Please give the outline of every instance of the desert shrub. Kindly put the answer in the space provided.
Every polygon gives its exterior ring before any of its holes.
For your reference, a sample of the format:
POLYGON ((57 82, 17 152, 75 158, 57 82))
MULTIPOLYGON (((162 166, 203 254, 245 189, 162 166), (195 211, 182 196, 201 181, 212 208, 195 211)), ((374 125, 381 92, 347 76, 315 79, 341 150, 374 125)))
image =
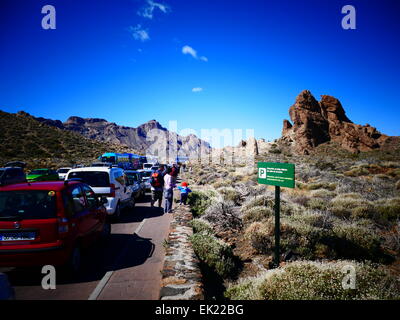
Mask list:
POLYGON ((309 190, 325 189, 327 190, 334 191, 336 188, 336 184, 334 183, 319 182, 317 183, 312 183, 305 186, 306 189, 309 190))
POLYGON ((217 190, 219 194, 221 194, 224 200, 228 201, 232 201, 235 205, 240 205, 241 201, 241 194, 235 188, 229 187, 222 187, 217 190))
POLYGON ((242 208, 242 212, 246 212, 248 210, 253 207, 262 206, 268 206, 272 208, 274 204, 274 197, 270 194, 265 194, 257 196, 251 197, 250 197, 243 203, 242 208))
POLYGON ((332 198, 336 196, 336 193, 333 192, 325 189, 319 189, 311 191, 310 196, 316 198, 322 198, 327 199, 332 198))
POLYGON ((347 194, 343 195, 340 195, 331 200, 331 201, 328 208, 330 212, 334 214, 336 216, 343 218, 348 218, 351 216, 353 209, 358 208, 356 207, 364 206, 366 202, 366 200, 360 199, 360 196, 355 194, 347 194))
POLYGON ((233 274, 235 270, 235 261, 233 253, 231 247, 227 244, 221 240, 209 234, 200 233, 196 233, 190 237, 194 250, 199 259, 216 272, 220 276, 224 278, 229 276, 233 274))
POLYGON ((400 299, 400 294, 399 281, 392 275, 386 271, 379 265, 375 265, 350 261, 326 262, 299 261, 290 263, 280 268, 270 270, 257 277, 239 281, 238 285, 233 285, 229 287, 225 294, 229 298, 234 300, 239 299, 290 300, 355 300, 400 299), (350 268, 354 268, 356 273, 356 285, 355 289, 343 288, 342 282, 346 274, 350 268))
POLYGON ((215 196, 215 192, 214 192, 210 190, 206 191, 194 191, 188 195, 188 204, 190 205, 191 209, 192 212, 195 217, 202 215, 205 211, 211 204, 212 203, 215 196))
POLYGON ((350 170, 346 171, 343 173, 345 176, 356 177, 367 175, 369 175, 369 170, 364 167, 355 167, 350 170))
POLYGON ((334 235, 327 243, 333 248, 340 257, 356 259, 365 259, 376 260, 380 255, 380 237, 375 233, 371 227, 363 226, 362 222, 354 223, 335 223, 332 230, 334 235))
POLYGON ((310 199, 311 198, 305 195, 302 195, 298 196, 292 197, 292 202, 297 204, 301 206, 307 206, 307 204, 310 199))
POLYGON ((199 219, 192 219, 194 220, 190 221, 190 225, 192 226, 194 233, 200 233, 213 234, 213 229, 211 225, 206 221, 199 219))
POLYGON ((250 241, 251 245, 257 252, 262 253, 268 253, 271 249, 273 245, 273 238, 272 240, 274 229, 271 222, 253 222, 245 231, 245 238, 250 241))
POLYGON ((214 182, 212 186, 216 189, 226 186, 226 182, 223 180, 216 180, 218 181, 214 182))
POLYGON ((255 207, 251 207, 250 209, 246 210, 243 216, 243 221, 246 223, 250 223, 258 221, 261 221, 272 216, 273 216, 273 211, 271 208, 263 206, 257 206, 255 207))
POLYGON ((261 295, 260 287, 263 283, 265 276, 259 276, 257 277, 243 278, 239 279, 236 284, 231 284, 227 289, 224 294, 225 297, 231 300, 263 300, 263 297, 261 295))
POLYGON ((276 148, 271 148, 269 151, 269 153, 276 154, 281 154, 282 152, 280 149, 276 148))
POLYGON ((207 221, 220 231, 232 229, 240 229, 242 226, 242 221, 239 216, 234 204, 232 201, 227 201, 223 199, 218 199, 209 206, 206 210, 204 216, 203 214, 203 219, 207 221))
POLYGON ((327 207, 327 202, 320 198, 311 198, 307 203, 307 207, 311 209, 318 210, 325 210, 327 207))
POLYGON ((400 216, 400 198, 398 197, 399 198, 383 199, 376 202, 375 203, 375 208, 377 216, 376 218, 377 220, 392 221, 398 219, 400 216))

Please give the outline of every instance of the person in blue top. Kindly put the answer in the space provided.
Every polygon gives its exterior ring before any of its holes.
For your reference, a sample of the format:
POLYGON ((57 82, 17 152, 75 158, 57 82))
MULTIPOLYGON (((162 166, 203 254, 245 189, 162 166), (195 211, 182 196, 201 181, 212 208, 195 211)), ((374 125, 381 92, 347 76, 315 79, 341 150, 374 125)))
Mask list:
POLYGON ((188 187, 188 183, 186 182, 182 182, 181 186, 178 187, 181 193, 180 205, 184 204, 185 206, 187 201, 188 195, 191 191, 192 192, 188 187))

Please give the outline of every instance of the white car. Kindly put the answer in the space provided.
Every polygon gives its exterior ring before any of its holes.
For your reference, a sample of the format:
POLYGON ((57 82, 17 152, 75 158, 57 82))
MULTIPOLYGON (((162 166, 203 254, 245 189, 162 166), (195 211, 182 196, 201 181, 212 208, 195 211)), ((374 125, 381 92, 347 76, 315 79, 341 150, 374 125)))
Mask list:
POLYGON ((72 168, 66 167, 62 168, 61 168, 57 170, 58 175, 60 180, 65 180, 65 178, 67 174, 72 168))
POLYGON ((113 218, 118 219, 122 209, 126 207, 133 208, 135 205, 135 198, 132 190, 129 186, 129 181, 125 175, 123 169, 115 167, 86 167, 82 168, 78 168, 70 170, 67 175, 66 180, 77 178, 81 179, 92 188, 95 193, 100 196, 105 196, 107 199, 105 206, 109 215, 113 216, 113 218))
POLYGON ((152 166, 153 168, 154 164, 152 163, 144 163, 143 165, 143 169, 141 170, 147 170, 151 169, 152 166))

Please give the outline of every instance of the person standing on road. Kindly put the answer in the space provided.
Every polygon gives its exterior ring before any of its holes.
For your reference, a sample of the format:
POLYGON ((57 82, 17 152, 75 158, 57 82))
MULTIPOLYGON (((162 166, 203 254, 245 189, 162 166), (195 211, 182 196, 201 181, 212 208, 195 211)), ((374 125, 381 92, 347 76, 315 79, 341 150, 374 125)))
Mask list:
POLYGON ((164 176, 163 171, 164 173, 164 167, 161 165, 158 170, 157 170, 152 174, 150 182, 151 186, 151 205, 152 209, 154 207, 154 203, 158 200, 158 205, 161 209, 163 194, 164 180, 164 176))
POLYGON ((187 201, 189 193, 192 192, 188 187, 188 183, 186 182, 182 182, 181 186, 178 187, 181 193, 180 205, 184 204, 185 206, 187 201))
POLYGON ((173 193, 173 189, 175 186, 175 181, 172 175, 171 176, 172 169, 168 167, 166 175, 164 177, 164 188, 165 208, 165 213, 172 213, 173 193))
POLYGON ((174 183, 176 183, 178 175, 178 169, 176 164, 173 164, 173 166, 171 170, 171 173, 170 173, 173 179, 174 183))

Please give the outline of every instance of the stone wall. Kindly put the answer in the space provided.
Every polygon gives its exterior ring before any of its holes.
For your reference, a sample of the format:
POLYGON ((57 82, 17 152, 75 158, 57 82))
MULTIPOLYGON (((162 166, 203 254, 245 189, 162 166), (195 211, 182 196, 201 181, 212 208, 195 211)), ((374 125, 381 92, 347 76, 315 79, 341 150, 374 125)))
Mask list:
POLYGON ((166 251, 164 265, 162 272, 162 281, 160 295, 160 300, 200 300, 204 299, 204 294, 202 284, 202 276, 199 266, 199 262, 195 254, 189 239, 193 232, 192 228, 189 224, 193 217, 188 206, 180 206, 176 204, 171 223, 170 230, 166 245, 166 251))

